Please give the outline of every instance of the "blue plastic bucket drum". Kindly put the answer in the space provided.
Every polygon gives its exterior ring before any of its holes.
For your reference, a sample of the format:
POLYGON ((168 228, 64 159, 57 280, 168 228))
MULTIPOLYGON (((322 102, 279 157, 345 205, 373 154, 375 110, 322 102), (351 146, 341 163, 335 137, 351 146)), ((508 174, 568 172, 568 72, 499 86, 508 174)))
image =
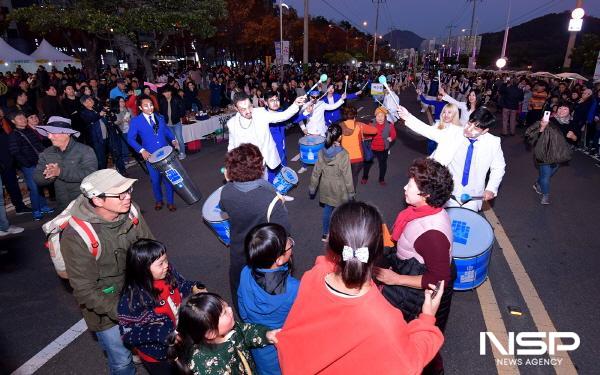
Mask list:
POLYGON ((222 211, 219 206, 222 188, 221 186, 207 198, 202 208, 202 215, 205 222, 214 232, 222 243, 229 246, 230 242, 230 227, 229 218, 226 212, 222 211))
POLYGON ((284 195, 295 186, 298 182, 298 177, 296 173, 293 169, 283 166, 273 180, 273 184, 275 188, 279 193, 284 195))
POLYGON ((178 156, 173 147, 167 145, 153 152, 147 161, 158 171, 172 184, 175 191, 187 204, 192 204, 200 200, 202 196, 201 194, 179 160, 178 156))
POLYGON ((304 164, 315 164, 318 158, 318 154, 320 149, 324 147, 325 138, 321 136, 317 135, 308 135, 300 138, 299 142, 300 158, 304 164))
POLYGON ((494 238, 493 228, 486 219, 477 213, 465 208, 452 207, 446 209, 450 217, 453 234, 453 247, 452 254, 456 266, 457 276, 452 289, 461 291, 474 289, 483 283, 487 277, 489 264, 494 238))

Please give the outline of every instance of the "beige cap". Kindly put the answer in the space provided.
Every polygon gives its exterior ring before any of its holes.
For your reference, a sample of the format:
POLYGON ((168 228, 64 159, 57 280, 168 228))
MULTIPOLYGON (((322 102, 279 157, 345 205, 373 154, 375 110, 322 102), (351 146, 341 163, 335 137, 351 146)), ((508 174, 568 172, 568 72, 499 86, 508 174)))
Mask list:
POLYGON ((94 172, 84 178, 80 186, 81 193, 88 198, 92 198, 104 194, 118 194, 126 191, 138 180, 124 177, 116 169, 103 169, 94 172))

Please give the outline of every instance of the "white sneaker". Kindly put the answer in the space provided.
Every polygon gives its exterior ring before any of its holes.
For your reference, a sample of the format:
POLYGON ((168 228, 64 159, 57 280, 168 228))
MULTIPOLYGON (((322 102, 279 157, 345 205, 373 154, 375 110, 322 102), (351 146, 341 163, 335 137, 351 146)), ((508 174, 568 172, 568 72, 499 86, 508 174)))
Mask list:
POLYGON ((307 167, 306 169, 304 166, 300 168, 297 172, 299 174, 301 174, 307 171, 307 167))
POLYGON ((282 196, 282 197, 284 201, 293 201, 295 198, 291 196, 285 195, 282 196))
POLYGON ((0 231, 0 237, 5 236, 11 234, 18 234, 23 232, 24 230, 24 228, 15 226, 9 226, 9 228, 5 231, 0 231))

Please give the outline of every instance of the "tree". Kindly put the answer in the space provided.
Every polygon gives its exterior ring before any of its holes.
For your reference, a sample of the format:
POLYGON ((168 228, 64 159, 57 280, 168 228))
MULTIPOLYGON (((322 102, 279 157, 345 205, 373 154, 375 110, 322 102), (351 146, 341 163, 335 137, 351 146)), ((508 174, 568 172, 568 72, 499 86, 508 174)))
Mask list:
POLYGON ((593 74, 600 49, 600 35, 587 33, 589 34, 583 34, 581 40, 573 50, 571 56, 573 63, 582 67, 582 73, 593 74))
MULTIPOLYGON (((141 61, 145 68, 148 79, 153 80, 152 60, 165 44, 170 37, 179 34, 184 30, 200 38, 208 38, 216 32, 215 23, 224 18, 227 13, 224 0, 205 1, 201 0, 105 0, 101 1, 89 0, 72 0, 63 2, 64 5, 57 5, 53 2, 13 10, 9 15, 11 19, 26 23, 32 31, 42 33, 52 30, 80 31, 85 34, 86 44, 100 40, 112 40, 115 47, 132 59, 141 61), (151 42, 142 42, 144 36, 150 37, 151 42)), ((88 60, 98 57, 88 52, 88 60)))

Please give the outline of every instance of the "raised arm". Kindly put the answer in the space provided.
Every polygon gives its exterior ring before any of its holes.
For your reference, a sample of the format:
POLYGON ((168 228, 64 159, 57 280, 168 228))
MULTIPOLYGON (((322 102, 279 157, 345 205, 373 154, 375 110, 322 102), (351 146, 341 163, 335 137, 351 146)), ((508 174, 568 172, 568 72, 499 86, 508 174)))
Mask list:
POLYGON ((441 139, 443 134, 441 130, 436 127, 427 125, 408 112, 406 108, 399 106, 398 111, 399 116, 405 121, 405 125, 410 129, 415 132, 429 139, 433 140, 437 142, 441 139))

